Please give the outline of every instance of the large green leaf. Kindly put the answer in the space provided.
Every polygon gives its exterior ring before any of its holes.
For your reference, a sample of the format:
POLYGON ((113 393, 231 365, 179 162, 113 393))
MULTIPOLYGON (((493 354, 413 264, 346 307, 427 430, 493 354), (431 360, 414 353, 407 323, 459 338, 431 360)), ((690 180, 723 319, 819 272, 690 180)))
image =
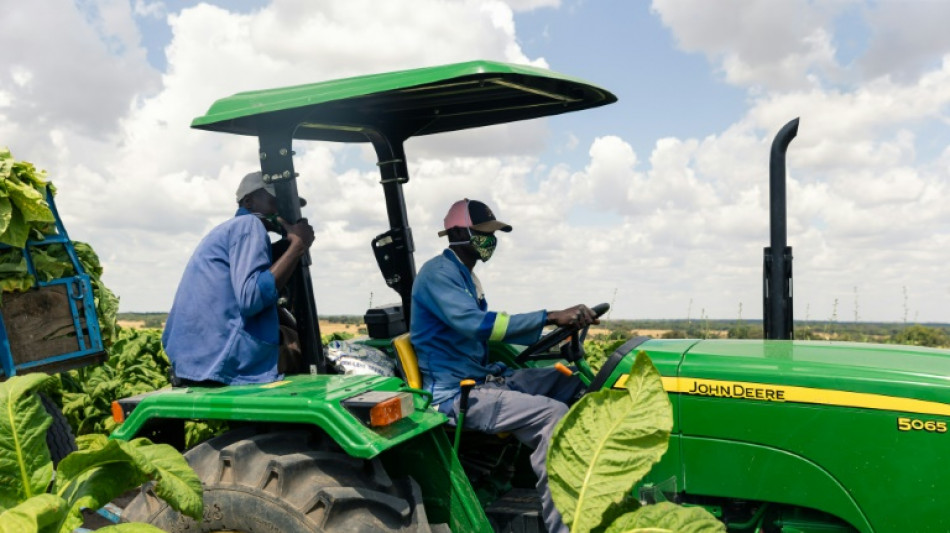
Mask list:
POLYGON ((40 373, 15 376, 0 384, 0 510, 9 509, 35 495, 45 493, 52 477, 52 464, 46 442, 46 431, 52 421, 34 392, 52 387, 56 382, 56 378, 40 373))
POLYGON ((7 276, 5 275, 16 274, 23 272, 28 273, 26 260, 21 250, 12 248, 0 250, 0 275, 7 276))
POLYGON ((29 235, 29 226, 24 219, 23 215, 18 209, 14 208, 11 214, 11 219, 9 224, 4 232, 0 234, 0 244, 6 244, 17 248, 21 248, 25 245, 29 235))
POLYGON ((0 234, 3 234, 7 229, 11 221, 12 217, 13 206, 9 198, 4 196, 5 197, 0 197, 0 234))
POLYGON ((0 148, 0 184, 11 174, 13 168, 14 162, 13 156, 8 148, 0 148))
POLYGON ((711 514, 701 507, 684 507, 668 502, 662 502, 657 504, 645 506, 632 513, 625 514, 614 522, 606 529, 605 533, 726 533, 726 527, 711 514))
POLYGON ((28 290, 35 285, 35 279, 29 272, 26 259, 20 249, 12 248, 8 248, 0 251, 0 291, 5 292, 20 292, 28 290))
POLYGON ((11 174, 20 179, 23 183, 32 187, 40 191, 44 190, 47 184, 45 171, 38 171, 33 164, 25 161, 14 161, 11 174))
POLYGON ((56 244, 43 247, 34 247, 31 251, 31 257, 39 279, 43 282, 45 282, 60 278, 72 276, 76 273, 65 249, 62 244, 56 244))
POLYGON ((43 193, 32 185, 24 182, 17 177, 11 176, 7 181, 7 193, 15 208, 17 208, 23 213, 24 219, 28 222, 54 222, 55 219, 43 193))
POLYGON ((551 494, 564 522, 573 533, 586 533, 600 524, 607 509, 620 504, 624 497, 666 451, 672 424, 671 406, 658 373, 644 352, 637 355, 625 390, 604 390, 588 394, 573 406, 555 429, 547 456, 547 467, 551 494))
POLYGON ((99 278, 104 273, 98 255, 88 243, 77 241, 73 241, 74 248, 80 262, 87 274, 94 278, 99 278))
POLYGON ((92 283, 100 325, 101 335, 105 346, 110 346, 116 337, 118 328, 117 323, 117 319, 119 304, 119 297, 116 295, 98 279, 94 279, 92 283))
POLYGON ((202 517, 203 507, 203 487, 198 476, 179 452, 167 444, 153 444, 146 439, 140 438, 126 443, 121 441, 140 466, 156 482, 154 489, 155 494, 167 502, 177 510, 200 521, 202 517))
POLYGON ((177 450, 166 444, 154 444, 143 437, 132 441, 109 440, 103 435, 94 434, 79 437, 77 441, 81 449, 67 456, 59 465, 53 491, 67 501, 71 509, 70 517, 77 515, 79 507, 98 508, 119 495, 151 479, 155 481, 155 492, 177 510, 200 520, 203 507, 201 483, 197 476, 177 450))
POLYGON ((60 523, 67 510, 65 502, 62 498, 49 494, 44 493, 30 498, 13 508, 0 513, 0 533, 25 533, 56 530, 56 526, 60 523))
MULTIPOLYGON (((68 533, 83 523, 81 508, 97 509, 128 490, 140 485, 149 479, 147 475, 139 469, 117 441, 106 441, 104 446, 73 452, 60 462, 52 491, 67 502, 69 509, 60 530, 68 533)), ((99 436, 105 441, 105 436, 99 436)))

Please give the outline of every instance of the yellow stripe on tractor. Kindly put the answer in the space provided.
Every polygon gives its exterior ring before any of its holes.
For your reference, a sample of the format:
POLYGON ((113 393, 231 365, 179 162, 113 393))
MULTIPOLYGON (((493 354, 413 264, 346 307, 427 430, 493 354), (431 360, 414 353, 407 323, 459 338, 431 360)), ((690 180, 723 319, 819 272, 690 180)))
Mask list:
MULTIPOLYGON (((876 394, 851 392, 838 390, 748 382, 677 377, 662 377, 666 392, 702 396, 778 402, 800 403, 858 408, 943 416, 950 416, 950 404, 876 394)), ((624 388, 628 375, 624 375, 615 383, 614 388, 624 388)))

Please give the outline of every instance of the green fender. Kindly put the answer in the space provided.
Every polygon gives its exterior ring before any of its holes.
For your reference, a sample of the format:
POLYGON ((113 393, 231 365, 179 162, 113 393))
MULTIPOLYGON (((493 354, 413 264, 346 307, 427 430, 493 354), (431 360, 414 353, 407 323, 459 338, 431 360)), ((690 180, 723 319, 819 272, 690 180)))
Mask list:
POLYGON ((754 444, 707 438, 681 436, 679 447, 684 467, 684 490, 688 494, 773 502, 817 509, 839 517, 860 531, 866 533, 873 531, 865 515, 845 488, 828 472, 816 464, 802 457, 782 450, 754 444))
POLYGON ((429 520, 438 523, 448 523, 454 531, 492 532, 488 520, 441 427, 448 418, 428 407, 429 399, 419 391, 408 389, 400 379, 376 376, 298 375, 274 383, 213 388, 188 388, 166 389, 145 395, 139 399, 136 407, 110 438, 128 440, 136 436, 150 419, 186 419, 308 424, 321 428, 350 456, 366 459, 379 457, 392 475, 411 475, 420 485, 429 520), (341 401, 369 391, 407 391, 414 394, 414 411, 408 416, 388 426, 372 428, 364 424, 342 405, 341 401))
POLYGON ((360 421, 340 403, 344 400, 368 391, 410 391, 400 379, 391 377, 342 375, 296 375, 274 383, 213 388, 185 388, 167 389, 145 395, 125 421, 112 434, 110 438, 128 440, 136 436, 150 419, 219 420, 231 421, 309 424, 321 428, 350 456, 366 459, 374 457, 384 451, 443 425, 448 420, 445 416, 427 407, 428 399, 414 393, 415 408, 410 415, 388 426, 372 428, 360 421))

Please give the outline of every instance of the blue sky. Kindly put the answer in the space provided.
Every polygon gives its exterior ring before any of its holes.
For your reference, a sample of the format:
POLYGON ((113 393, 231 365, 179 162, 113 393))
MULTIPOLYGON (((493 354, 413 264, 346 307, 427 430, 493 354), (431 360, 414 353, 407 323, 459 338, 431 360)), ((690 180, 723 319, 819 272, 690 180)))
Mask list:
POLYGON ((571 116, 552 119, 558 126, 572 129, 589 142, 597 136, 608 134, 620 135, 632 144, 638 153, 649 153, 657 136, 700 137, 712 134, 728 126, 743 110, 746 96, 743 90, 729 86, 717 79, 708 62, 702 55, 684 52, 677 49, 672 35, 651 12, 647 3, 618 0, 597 2, 571 2, 559 9, 541 9, 516 16, 522 47, 529 56, 543 56, 555 70, 561 70, 610 88, 621 99, 616 106, 593 121, 571 116))
MULTIPOLYGON (((617 0, 274 0, 197 2, 176 0, 0 1, 0 144, 47 171, 59 189, 58 203, 73 237, 91 242, 105 263, 105 281, 120 295, 123 311, 167 310, 188 256, 203 235, 233 213, 235 184, 255 163, 255 140, 191 130, 187 125, 217 98, 241 91, 482 58, 541 66, 588 80, 614 92, 621 101, 608 107, 531 122, 409 141, 411 182, 405 187, 419 265, 445 244, 436 237, 446 207, 459 197, 481 198, 517 229, 502 240, 492 261, 477 268, 494 308, 515 312, 613 300, 615 318, 718 317, 760 318, 762 249, 768 242, 768 147, 784 122, 801 116, 801 128, 788 153, 789 241, 795 252, 795 319, 950 321, 950 281, 943 268, 950 259, 950 62, 950 3, 889 1, 617 0)), ((305 145, 298 148, 299 188, 313 203, 306 209, 317 233, 313 279, 321 314, 362 314, 368 304, 394 301, 367 249, 372 237, 388 228, 373 157, 365 147, 305 145)))

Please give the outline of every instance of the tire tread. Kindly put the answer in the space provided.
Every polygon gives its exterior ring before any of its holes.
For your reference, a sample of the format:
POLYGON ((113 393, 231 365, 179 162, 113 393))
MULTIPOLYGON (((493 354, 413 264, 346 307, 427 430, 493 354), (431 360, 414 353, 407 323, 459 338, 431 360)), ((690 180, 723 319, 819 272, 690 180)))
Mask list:
MULTIPOLYGON (((197 531, 220 528, 222 523, 207 505, 216 498, 238 498, 242 501, 263 501, 265 512, 287 514, 300 531, 313 532, 385 531, 430 532, 418 485, 410 477, 393 482, 378 459, 362 460, 351 457, 338 450, 329 438, 307 431, 288 431, 257 433, 244 428, 208 441, 187 452, 185 456, 202 481, 205 489, 206 516, 197 531)), ((150 484, 145 484, 123 514, 123 520, 148 522, 167 531, 196 531, 194 521, 180 515, 155 495, 150 484)), ((248 510, 246 522, 233 517, 228 522, 230 528, 237 523, 250 523, 258 517, 248 510)), ((258 531, 252 526, 247 526, 247 531, 258 531)))

